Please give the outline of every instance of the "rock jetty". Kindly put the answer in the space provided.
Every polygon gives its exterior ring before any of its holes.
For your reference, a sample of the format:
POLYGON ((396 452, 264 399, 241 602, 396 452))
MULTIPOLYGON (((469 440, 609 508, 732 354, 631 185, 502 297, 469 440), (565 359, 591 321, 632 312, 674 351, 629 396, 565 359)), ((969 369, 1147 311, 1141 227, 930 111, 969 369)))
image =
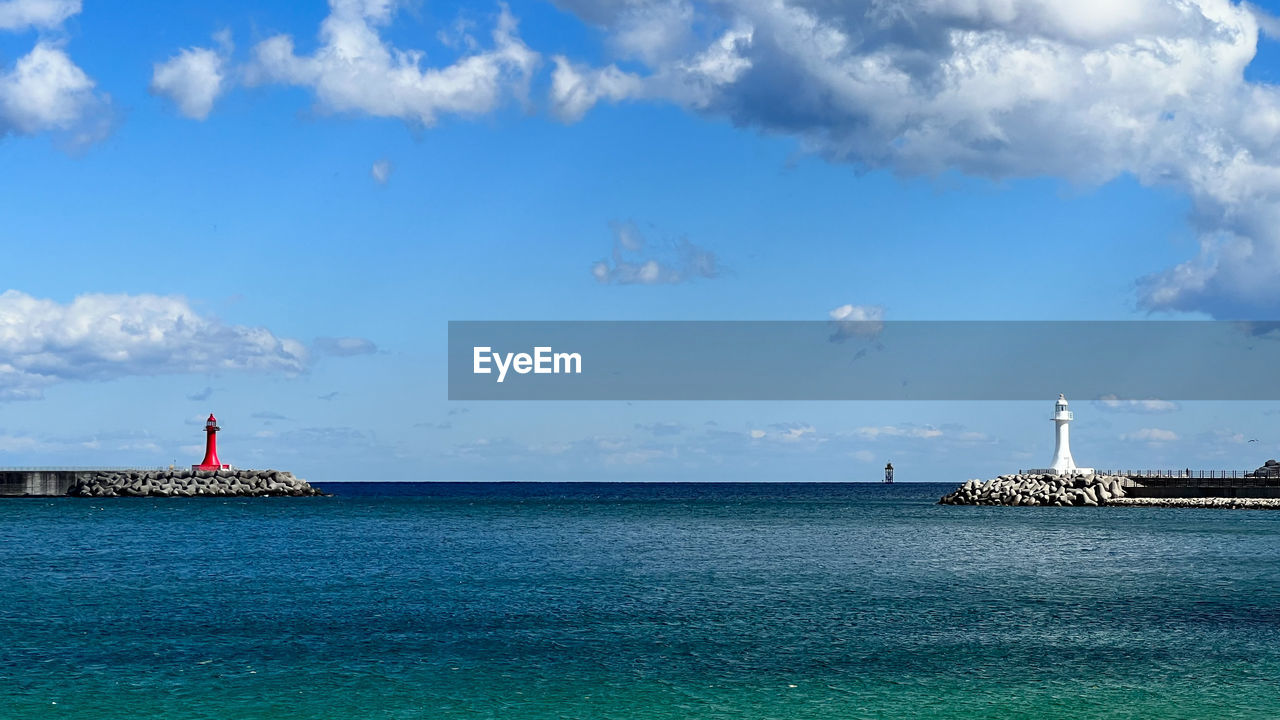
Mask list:
POLYGON ((78 497, 181 497, 214 496, 220 497, 317 496, 325 493, 287 471, 265 470, 227 470, 207 471, 175 470, 149 471, 102 471, 74 482, 66 494, 78 497))
POLYGON ((951 493, 941 498, 939 503, 946 505, 1060 506, 1097 506, 1111 504, 1126 496, 1121 477, 1096 475, 1082 476, 1059 476, 1051 474, 1017 474, 1000 476, 988 481, 970 480, 951 493))

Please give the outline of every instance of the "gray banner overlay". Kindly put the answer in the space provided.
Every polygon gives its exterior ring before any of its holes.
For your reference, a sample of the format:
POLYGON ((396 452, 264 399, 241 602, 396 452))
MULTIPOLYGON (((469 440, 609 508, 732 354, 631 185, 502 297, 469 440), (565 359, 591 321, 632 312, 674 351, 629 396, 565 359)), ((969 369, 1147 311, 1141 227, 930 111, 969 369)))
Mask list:
POLYGON ((455 321, 449 323, 448 372, 449 400, 1043 400, 1064 392, 1072 399, 1169 400, 1280 400, 1280 322, 1144 321, 1093 322, 845 321, 578 321, 556 322, 455 321), (478 347, 482 365, 489 373, 475 373, 478 347))

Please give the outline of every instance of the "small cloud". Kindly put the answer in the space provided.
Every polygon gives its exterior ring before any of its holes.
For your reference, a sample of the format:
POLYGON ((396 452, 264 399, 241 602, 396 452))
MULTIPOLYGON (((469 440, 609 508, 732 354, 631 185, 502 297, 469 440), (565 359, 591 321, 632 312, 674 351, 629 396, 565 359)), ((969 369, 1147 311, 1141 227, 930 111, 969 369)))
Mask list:
POLYGON ((801 439, 808 435, 812 435, 816 433, 816 429, 811 425, 803 423, 781 423, 770 426, 776 431, 773 435, 774 438, 785 442, 793 442, 801 439))
POLYGON ((211 387, 207 386, 201 390, 191 394, 186 395, 186 399, 193 401, 203 401, 209 399, 215 390, 211 387))
POLYGON ((636 429, 648 432, 654 436, 671 436, 680 434, 685 430, 684 426, 678 423, 670 422, 657 422, 649 424, 635 424, 636 429))
MULTIPOLYGON (((885 308, 879 305, 860 305, 846 304, 830 310, 828 315, 834 329, 829 341, 839 343, 852 338, 873 338, 882 333, 885 308)), ((864 347, 854 358, 862 358, 867 352, 864 347)))
POLYGON ((168 98, 175 104, 182 115, 197 120, 204 120, 210 113, 218 97, 224 92, 227 81, 225 67, 233 47, 229 30, 223 30, 213 36, 219 48, 194 47, 185 49, 164 62, 154 64, 150 92, 168 98))
POLYGON ((328 393, 317 396, 317 399, 329 401, 335 398, 339 395, 339 391, 333 391, 328 393))
POLYGON ((857 435, 869 439, 876 439, 884 437, 921 439, 933 439, 942 437, 944 434, 942 430, 928 426, 921 427, 911 426, 866 426, 858 428, 854 431, 857 435))
POLYGON ((380 185, 385 185, 388 181, 394 168, 388 159, 380 159, 372 164, 370 172, 372 178, 380 185))
POLYGON ((1095 406, 1104 411, 1151 414, 1174 412, 1181 408, 1176 402, 1155 399, 1135 400, 1122 400, 1112 393, 1101 397, 1094 402, 1095 406))
POLYGON ((1144 428, 1131 433, 1121 434, 1120 439, 1124 441, 1156 443, 1165 443, 1175 441, 1179 439, 1177 434, 1170 430, 1158 428, 1144 428))
POLYGON ((450 409, 447 414, 450 416, 457 416, 469 413, 470 409, 466 407, 459 407, 450 409))
POLYGON ((752 439, 760 439, 764 438, 767 434, 766 430, 752 429, 749 434, 752 439))
POLYGON ((873 462, 875 459, 875 454, 867 450, 859 450, 851 454, 857 460, 861 462, 873 462))
POLYGON ((601 284, 640 285, 678 284, 700 278, 713 279, 722 274, 715 253, 692 243, 684 238, 656 247, 649 244, 634 222, 614 222, 609 223, 615 238, 611 258, 594 262, 591 267, 592 276, 601 284))
POLYGON ((274 411, 259 411, 251 414, 250 417, 254 419, 271 420, 289 420, 290 418, 274 411))
POLYGON ((317 337, 312 345, 317 354, 339 357, 347 357, 377 353, 377 345, 368 339, 355 337, 317 337))
POLYGON ((1250 442, 1257 442, 1257 438, 1248 438, 1242 433, 1226 429, 1218 429, 1205 434, 1205 438, 1212 443, 1219 444, 1246 444, 1250 442))

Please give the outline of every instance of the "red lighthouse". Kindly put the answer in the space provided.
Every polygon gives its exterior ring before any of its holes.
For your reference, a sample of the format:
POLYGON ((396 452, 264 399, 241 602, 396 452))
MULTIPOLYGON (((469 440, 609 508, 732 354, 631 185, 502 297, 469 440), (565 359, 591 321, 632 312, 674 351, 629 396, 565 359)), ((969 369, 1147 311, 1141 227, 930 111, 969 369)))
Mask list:
POLYGON ((221 464, 217 456, 216 439, 216 433, 220 430, 215 416, 211 413, 205 425, 206 439, 206 446, 205 455, 200 464, 191 466, 193 470, 202 471, 214 471, 231 467, 221 464))

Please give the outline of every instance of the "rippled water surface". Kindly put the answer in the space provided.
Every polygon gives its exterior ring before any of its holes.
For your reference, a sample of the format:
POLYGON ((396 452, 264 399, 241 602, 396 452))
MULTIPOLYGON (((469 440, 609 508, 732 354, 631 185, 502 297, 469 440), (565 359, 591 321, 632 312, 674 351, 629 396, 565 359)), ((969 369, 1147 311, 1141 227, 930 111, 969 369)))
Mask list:
POLYGON ((1280 717, 1280 512, 1114 508, 981 508, 932 505, 952 485, 332 485, 332 498, 222 499, 7 500, 0 502, 0 718, 962 718, 1164 718, 1280 717))

